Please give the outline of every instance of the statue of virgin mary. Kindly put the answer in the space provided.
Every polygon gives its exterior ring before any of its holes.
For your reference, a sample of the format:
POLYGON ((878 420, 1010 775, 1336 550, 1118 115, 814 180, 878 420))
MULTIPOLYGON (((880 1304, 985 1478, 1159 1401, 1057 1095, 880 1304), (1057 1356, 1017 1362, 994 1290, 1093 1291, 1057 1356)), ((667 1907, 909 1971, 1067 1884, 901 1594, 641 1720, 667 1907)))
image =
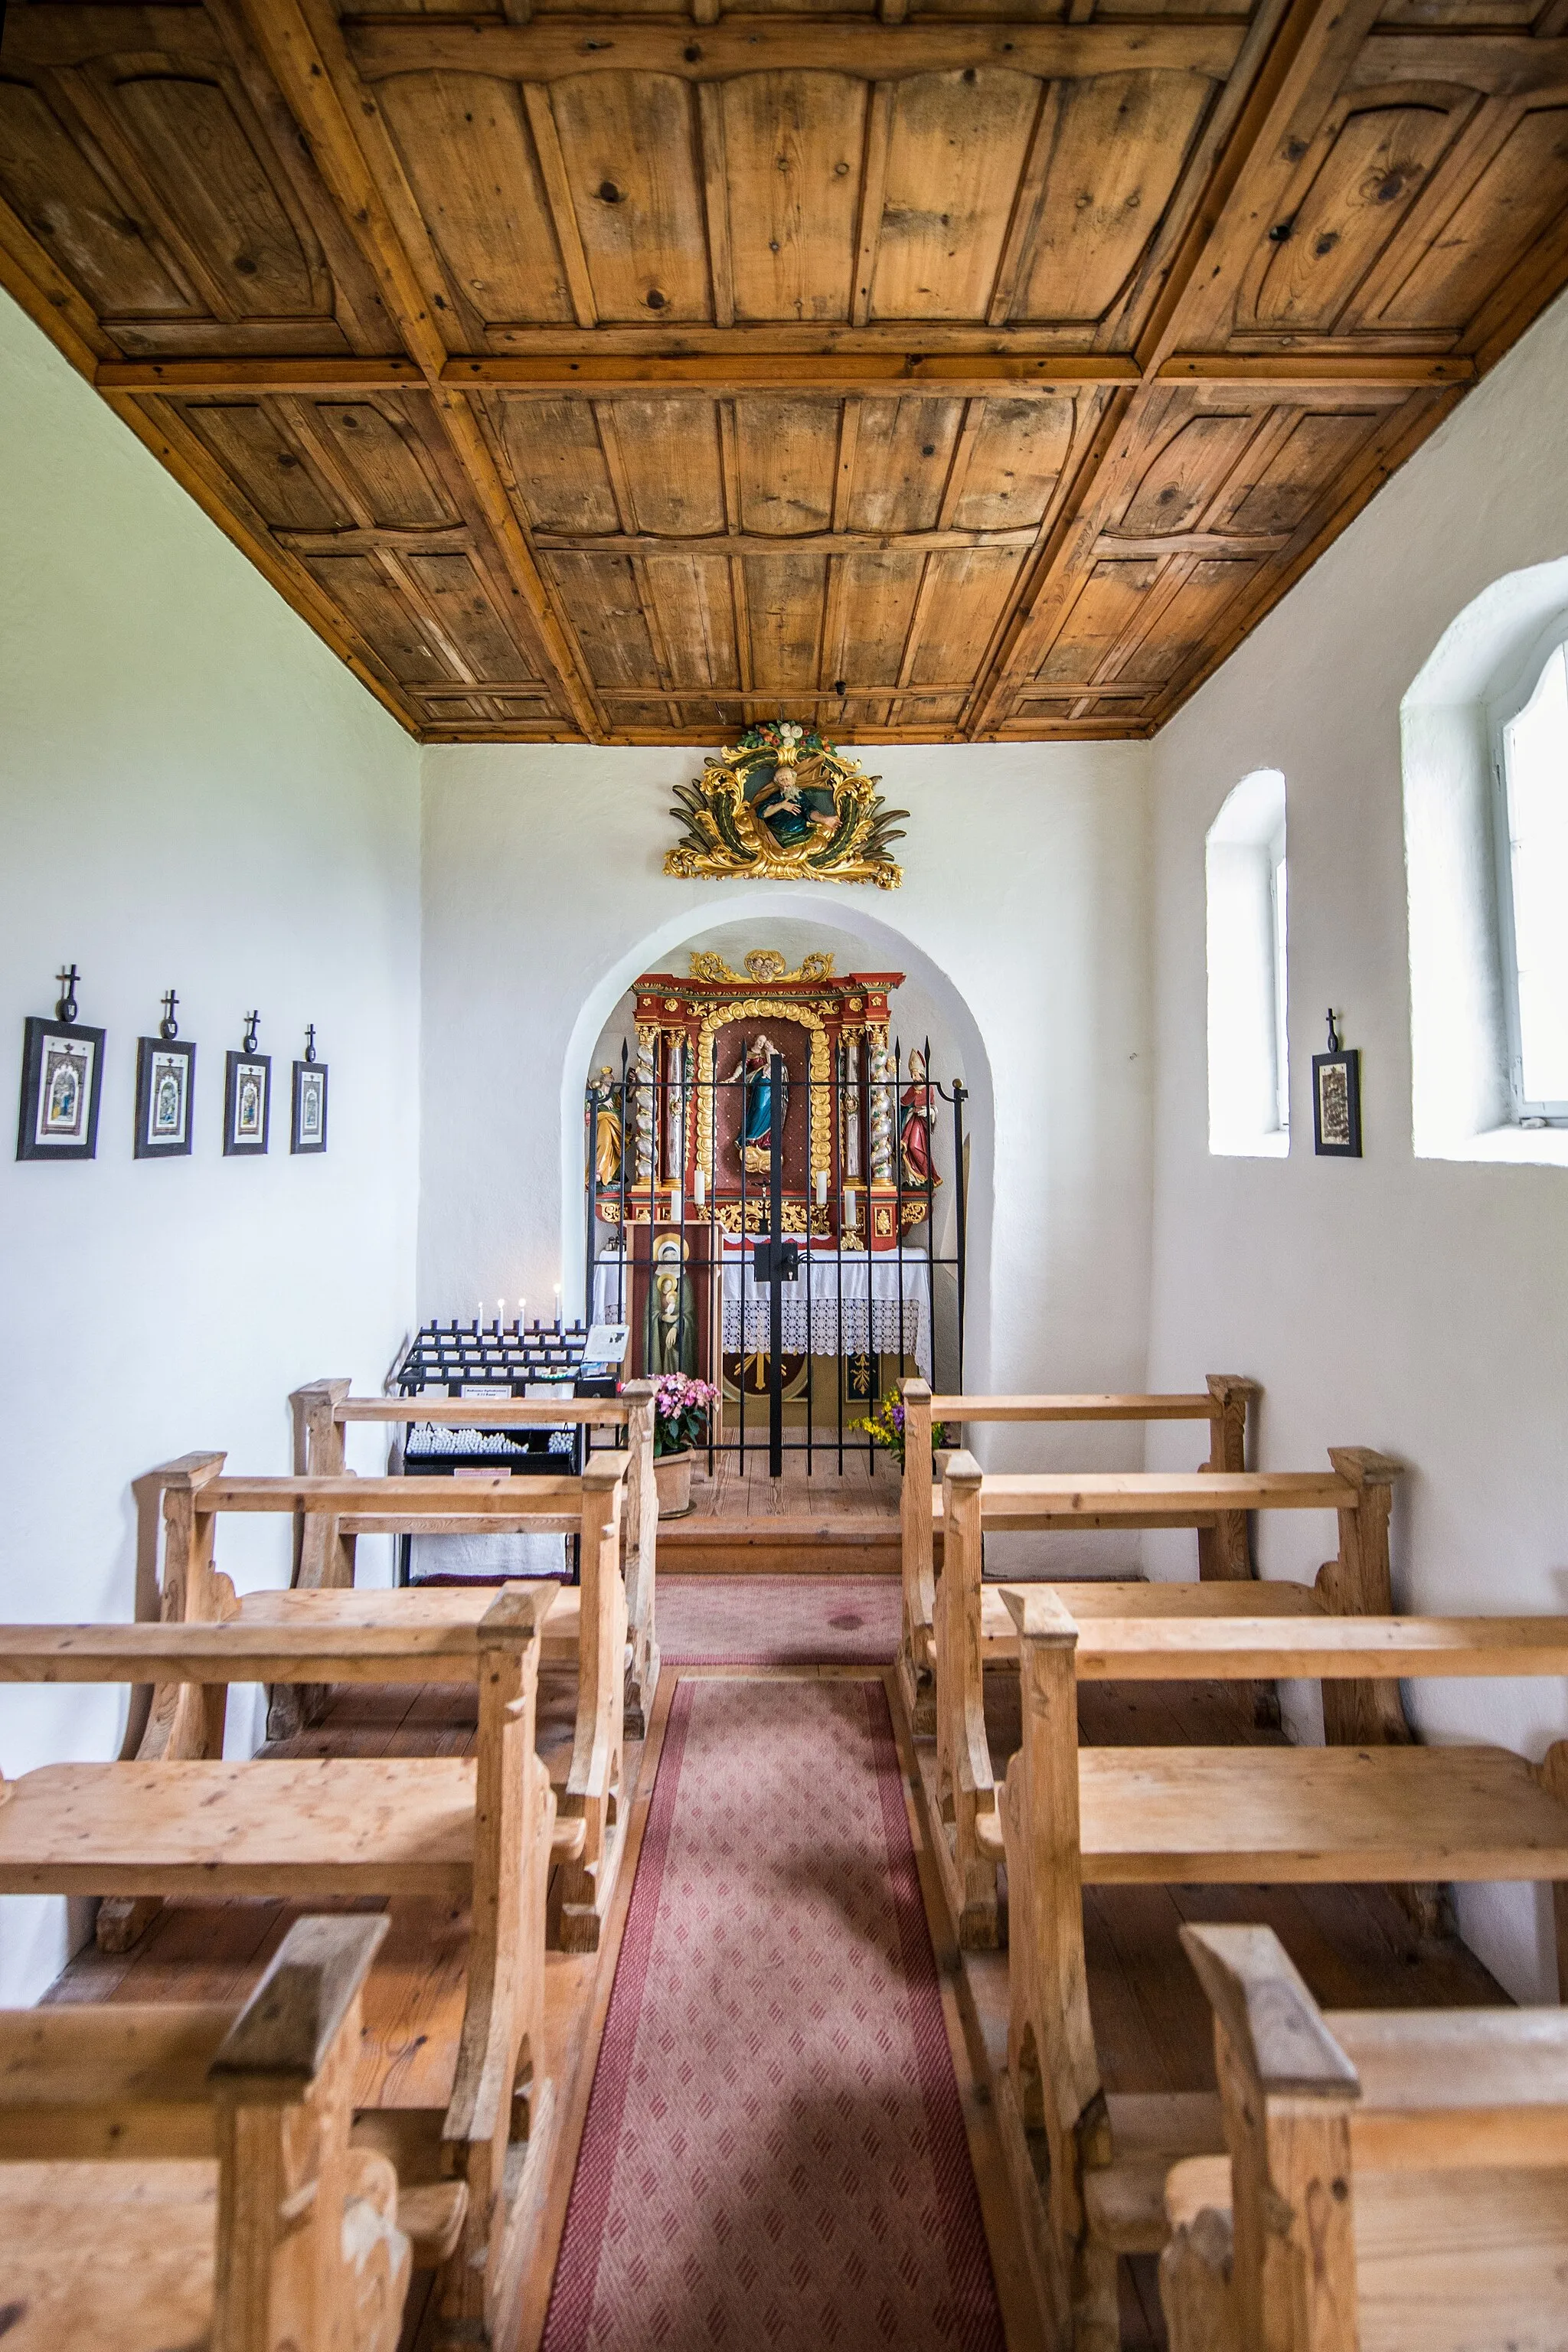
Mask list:
MULTIPOLYGON (((748 1169, 767 1168, 773 1119, 772 1058, 776 1049, 764 1032, 748 1045, 728 1082, 745 1082, 738 1151, 748 1169)), ((779 1124, 782 1129, 788 1108, 788 1076, 786 1068, 781 1070, 779 1124)))

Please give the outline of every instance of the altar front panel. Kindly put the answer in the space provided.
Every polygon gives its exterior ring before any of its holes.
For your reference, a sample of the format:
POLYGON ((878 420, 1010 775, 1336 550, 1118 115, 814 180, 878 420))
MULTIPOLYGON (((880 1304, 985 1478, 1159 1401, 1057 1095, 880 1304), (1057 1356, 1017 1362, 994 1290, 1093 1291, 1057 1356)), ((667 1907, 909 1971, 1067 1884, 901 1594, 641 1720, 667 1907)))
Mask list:
MULTIPOLYGON (((912 1360, 922 1378, 932 1378, 931 1270, 924 1257, 802 1250, 802 1278, 782 1284, 782 1345, 784 1355, 830 1358, 873 1356, 912 1360)), ((725 1247, 721 1254, 721 1346, 725 1357, 767 1355, 771 1339, 771 1288, 754 1281, 752 1248, 725 1247)), ((636 1259, 601 1258, 595 1267, 594 1320, 626 1320, 622 1303, 633 1298, 636 1259)))

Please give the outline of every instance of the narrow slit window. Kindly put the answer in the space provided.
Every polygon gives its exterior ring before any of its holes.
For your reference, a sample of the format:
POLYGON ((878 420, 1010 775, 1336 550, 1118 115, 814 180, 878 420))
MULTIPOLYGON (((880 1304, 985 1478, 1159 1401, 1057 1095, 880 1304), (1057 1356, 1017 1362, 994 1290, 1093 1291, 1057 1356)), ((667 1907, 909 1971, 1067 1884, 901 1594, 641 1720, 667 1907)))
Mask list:
POLYGON ((1288 887, 1285 779, 1278 770, 1260 770, 1243 779, 1228 795, 1206 838, 1209 1143, 1211 1153, 1231 1156, 1278 1157, 1288 1154, 1289 1139, 1288 1019, 1288 887))

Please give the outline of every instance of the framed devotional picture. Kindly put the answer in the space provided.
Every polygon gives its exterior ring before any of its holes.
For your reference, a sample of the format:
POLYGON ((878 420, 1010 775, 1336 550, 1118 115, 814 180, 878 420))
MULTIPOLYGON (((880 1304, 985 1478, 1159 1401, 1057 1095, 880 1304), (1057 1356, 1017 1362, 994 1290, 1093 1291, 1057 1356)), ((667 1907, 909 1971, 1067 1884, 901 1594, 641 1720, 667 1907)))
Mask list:
POLYGON ((194 1080, 195 1044, 144 1035, 138 1040, 136 1106, 133 1153, 140 1160, 191 1155, 193 1149, 194 1080))
POLYGON ((36 1017, 26 1018, 17 1149, 17 1160, 86 1160, 95 1157, 105 1031, 68 1019, 36 1017))
POLYGON ((1359 1049, 1343 1047, 1331 1012, 1328 1018, 1328 1050, 1312 1057, 1312 1071, 1315 1153, 1321 1156, 1362 1157, 1362 1137, 1359 1049))
POLYGON ((293 1078, 290 1152, 296 1154, 324 1152, 326 1148, 328 1097, 328 1065, 320 1062, 296 1059, 292 1066, 293 1078))
POLYGON ((225 1156, 255 1156, 267 1154, 268 1147, 270 1097, 270 1056, 245 1049, 227 1052, 223 1148, 225 1156))

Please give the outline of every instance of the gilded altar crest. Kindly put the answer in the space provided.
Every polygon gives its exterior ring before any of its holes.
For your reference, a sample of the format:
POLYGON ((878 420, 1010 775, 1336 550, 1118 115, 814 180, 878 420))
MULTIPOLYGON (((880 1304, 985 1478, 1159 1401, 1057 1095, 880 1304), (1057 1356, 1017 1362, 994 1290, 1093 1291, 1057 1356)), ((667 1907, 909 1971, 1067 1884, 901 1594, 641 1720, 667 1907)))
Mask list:
POLYGON ((688 828, 664 862, 665 874, 680 878, 824 878, 894 888, 901 883, 901 869, 888 850, 903 831, 889 829, 909 811, 887 808, 873 778, 809 729, 782 720, 749 729, 736 747, 708 760, 702 779, 677 787, 674 814, 688 828))

